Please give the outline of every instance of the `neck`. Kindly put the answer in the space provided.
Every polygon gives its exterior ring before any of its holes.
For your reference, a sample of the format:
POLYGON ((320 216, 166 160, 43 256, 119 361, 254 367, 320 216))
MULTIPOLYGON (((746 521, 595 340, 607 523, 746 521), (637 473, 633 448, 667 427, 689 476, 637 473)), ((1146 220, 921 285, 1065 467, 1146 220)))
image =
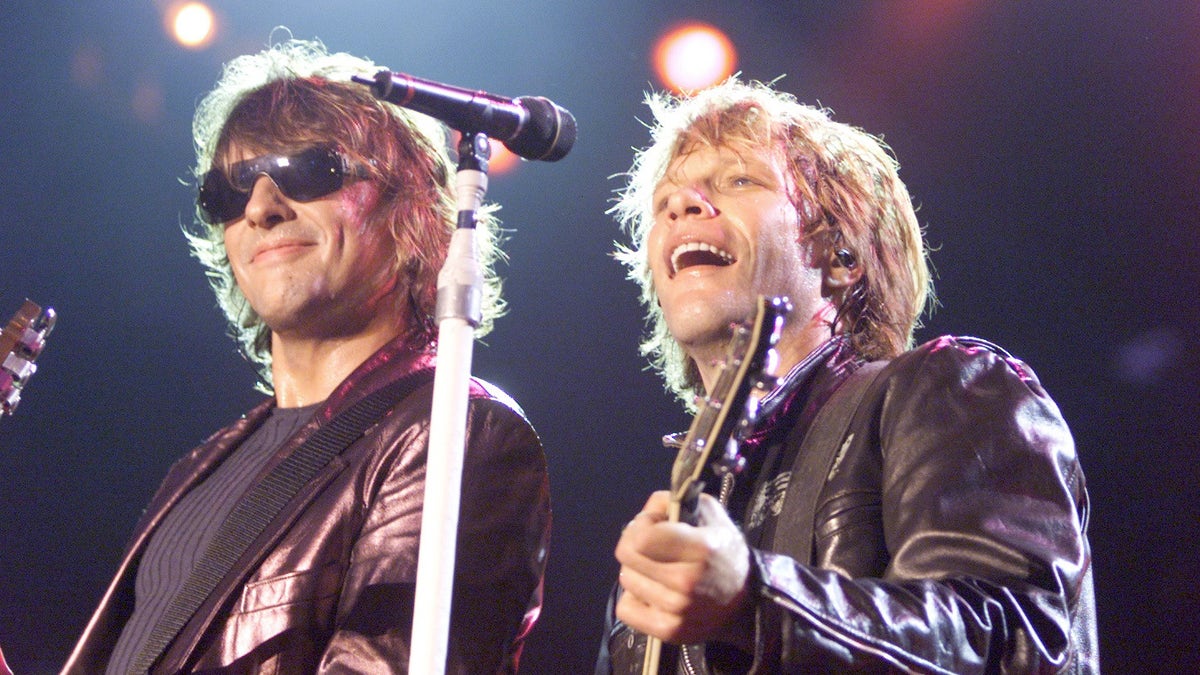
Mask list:
MULTIPOLYGON (((832 304, 824 303, 804 321, 797 321, 800 317, 794 315, 789 318, 775 348, 778 359, 775 375, 781 376, 789 371, 812 352, 826 342, 831 336, 830 323, 837 312, 832 304)), ((728 335, 724 342, 712 342, 694 349, 686 349, 688 355, 695 360, 706 391, 711 391, 719 376, 722 361, 726 358, 728 349, 728 335)), ((840 324, 834 331, 840 331, 840 324)))
POLYGON ((329 337, 318 337, 272 334, 272 374, 277 405, 281 407, 300 407, 324 401, 353 371, 380 348, 401 334, 400 322, 377 320, 353 335, 329 337))

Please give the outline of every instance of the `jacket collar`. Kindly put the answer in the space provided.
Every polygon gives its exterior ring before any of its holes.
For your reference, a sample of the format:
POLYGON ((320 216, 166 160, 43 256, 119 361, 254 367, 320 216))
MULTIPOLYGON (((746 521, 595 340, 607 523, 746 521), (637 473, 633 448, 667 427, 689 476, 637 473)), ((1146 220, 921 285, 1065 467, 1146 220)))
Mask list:
POLYGON ((842 381, 863 362, 853 350, 845 336, 835 335, 812 351, 779 380, 776 386, 761 402, 754 431, 741 442, 747 451, 752 451, 784 427, 790 428, 790 424, 781 425, 782 419, 794 419, 800 405, 804 409, 801 417, 810 418, 842 381))
MULTIPOLYGON (((851 364, 861 362, 852 352, 845 337, 837 334, 812 351, 778 380, 775 386, 761 401, 756 416, 758 420, 755 426, 756 431, 741 442, 755 448, 761 441, 761 430, 774 428, 776 419, 788 414, 794 402, 808 398, 797 394, 814 389, 809 383, 815 384, 819 380, 824 380, 827 373, 832 374, 836 383, 853 370, 846 367, 851 364)), ((676 432, 663 436, 663 444, 668 448, 677 449, 682 447, 687 432, 676 432)))

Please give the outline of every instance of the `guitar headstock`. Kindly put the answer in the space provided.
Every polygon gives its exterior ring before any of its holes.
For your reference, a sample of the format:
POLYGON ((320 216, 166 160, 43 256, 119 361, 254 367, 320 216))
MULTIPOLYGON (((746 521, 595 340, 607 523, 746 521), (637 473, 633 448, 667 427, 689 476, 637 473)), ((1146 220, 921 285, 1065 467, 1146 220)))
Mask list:
POLYGON ((35 361, 44 349, 46 336, 52 331, 57 316, 52 308, 43 308, 27 299, 0 333, 0 416, 13 413, 19 402, 22 389, 36 370, 35 361))
POLYGON ((755 314, 743 323, 735 325, 732 338, 715 384, 698 406, 698 410, 675 461, 672 472, 672 499, 681 503, 693 500, 701 488, 699 479, 715 448, 720 448, 714 468, 718 473, 739 472, 745 462, 738 451, 738 441, 753 428, 761 399, 774 388, 778 358, 774 348, 782 331, 785 318, 791 307, 789 300, 781 297, 769 298, 759 296, 755 314))

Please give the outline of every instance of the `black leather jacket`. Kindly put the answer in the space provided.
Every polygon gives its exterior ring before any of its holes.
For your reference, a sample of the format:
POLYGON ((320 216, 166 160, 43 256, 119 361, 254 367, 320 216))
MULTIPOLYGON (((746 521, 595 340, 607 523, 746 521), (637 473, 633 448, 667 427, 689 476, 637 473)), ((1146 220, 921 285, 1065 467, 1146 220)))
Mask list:
MULTIPOLYGON (((391 408, 384 418, 335 458, 300 491, 224 578, 151 670, 155 673, 202 672, 239 673, 407 673, 433 379, 391 408)), ((550 527, 550 508, 545 459, 539 439, 514 402, 493 386, 472 381, 468 414, 447 673, 515 672, 523 642, 538 615, 550 527)), ((133 604, 137 563, 150 537, 173 506, 259 425, 274 404, 269 399, 176 462, 138 524, 118 571, 65 666, 63 675, 102 673, 133 604)), ((412 352, 398 339, 380 349, 345 380, 299 432, 282 446, 263 472, 269 470, 337 414, 386 384, 433 365, 432 354, 412 352)))
MULTIPOLYGON (((794 474, 799 440, 821 406, 859 363, 839 339, 832 340, 795 368, 766 402, 762 422, 746 446, 750 467, 738 478, 729 503, 751 546, 756 644, 752 655, 722 644, 688 645, 678 663, 678 672, 756 672, 1087 673, 1099 670, 1087 535, 1088 500, 1071 436, 1057 408, 1028 367, 992 345, 975 339, 941 337, 893 360, 868 391, 828 476, 794 474), (782 511, 789 482, 823 481, 814 515, 782 511), (813 541, 802 547, 779 536, 784 520, 814 517, 813 541), (795 560, 796 550, 812 550, 808 559, 795 560)), ((610 622, 596 672, 640 673, 644 640, 610 616, 610 622)))

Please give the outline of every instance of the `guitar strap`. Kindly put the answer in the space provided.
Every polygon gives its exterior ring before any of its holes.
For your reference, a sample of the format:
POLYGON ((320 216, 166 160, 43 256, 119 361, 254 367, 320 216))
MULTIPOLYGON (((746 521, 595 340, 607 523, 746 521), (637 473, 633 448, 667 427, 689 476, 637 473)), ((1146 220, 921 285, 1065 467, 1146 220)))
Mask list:
POLYGON ((223 523, 184 584, 154 628, 128 671, 132 675, 146 674, 172 641, 251 545, 300 490, 314 478, 329 462, 363 434, 389 410, 432 377, 433 368, 426 368, 412 373, 373 392, 340 413, 317 431, 244 494, 223 523))
MULTIPOLYGON (((846 378, 822 407, 805 433, 792 463, 790 478, 780 513, 786 515, 777 521, 773 538, 775 550, 788 555, 800 563, 810 564, 813 550, 815 519, 819 496, 840 452, 845 452, 854 439, 847 436, 850 425, 860 407, 866 393, 878 379, 888 361, 868 362, 846 378)), ((789 446, 796 442, 794 431, 786 441, 789 446)))

